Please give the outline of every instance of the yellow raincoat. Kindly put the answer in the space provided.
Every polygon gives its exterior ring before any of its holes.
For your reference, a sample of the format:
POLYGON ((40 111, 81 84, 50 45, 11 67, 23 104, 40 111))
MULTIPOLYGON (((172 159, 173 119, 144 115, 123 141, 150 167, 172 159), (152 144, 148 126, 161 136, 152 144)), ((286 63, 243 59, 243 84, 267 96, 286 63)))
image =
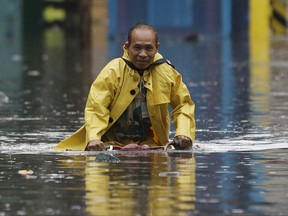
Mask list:
MULTIPOLYGON (((89 141, 97 139, 100 140, 109 141, 109 130, 133 100, 139 91, 138 85, 140 81, 140 75, 134 70, 129 67, 122 58, 116 58, 108 63, 103 69, 94 82, 91 87, 85 110, 85 124, 72 135, 59 143, 54 150, 85 150, 89 141)), ((191 99, 190 94, 186 86, 182 81, 181 75, 172 67, 166 63, 152 66, 143 72, 144 85, 147 89, 146 97, 149 116, 152 125, 152 129, 154 134, 153 143, 147 143, 150 145, 164 145, 168 142, 170 127, 170 119, 168 107, 171 105, 173 110, 171 114, 176 128, 175 136, 180 135, 186 136, 193 140, 195 139, 195 122, 194 113, 195 105, 191 99)), ((157 53, 154 58, 154 62, 162 58, 161 54, 157 53)), ((123 58, 130 61, 128 53, 124 50, 123 58)))

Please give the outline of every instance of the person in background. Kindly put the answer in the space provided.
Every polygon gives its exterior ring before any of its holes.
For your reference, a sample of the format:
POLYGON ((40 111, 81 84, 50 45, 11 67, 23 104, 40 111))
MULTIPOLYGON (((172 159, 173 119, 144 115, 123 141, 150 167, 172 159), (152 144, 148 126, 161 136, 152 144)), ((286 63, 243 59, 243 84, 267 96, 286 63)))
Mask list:
POLYGON ((160 46, 156 29, 151 25, 143 23, 138 23, 131 28, 128 33, 127 41, 124 45, 124 53, 122 57, 114 59, 107 64, 96 78, 91 87, 88 97, 85 109, 85 124, 71 136, 60 142, 55 148, 57 150, 77 150, 100 151, 105 150, 107 146, 114 145, 122 146, 133 143, 140 145, 157 146, 163 146, 169 142, 170 122, 170 117, 169 106, 171 106, 171 117, 174 123, 176 129, 174 139, 176 149, 188 149, 192 147, 196 128, 194 115, 195 105, 192 100, 189 91, 183 82, 182 77, 168 60, 164 59, 158 51, 160 46))

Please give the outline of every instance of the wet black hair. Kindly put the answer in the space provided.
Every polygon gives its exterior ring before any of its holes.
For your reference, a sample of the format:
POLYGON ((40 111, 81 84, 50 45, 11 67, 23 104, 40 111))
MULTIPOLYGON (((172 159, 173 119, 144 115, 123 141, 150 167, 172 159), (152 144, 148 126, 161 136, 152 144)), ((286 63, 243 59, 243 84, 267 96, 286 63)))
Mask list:
POLYGON ((158 33, 156 29, 151 25, 146 23, 144 23, 140 22, 142 23, 137 23, 129 29, 127 37, 127 41, 129 45, 131 42, 132 32, 136 29, 145 28, 149 29, 153 31, 155 35, 155 40, 157 45, 158 43, 158 33))

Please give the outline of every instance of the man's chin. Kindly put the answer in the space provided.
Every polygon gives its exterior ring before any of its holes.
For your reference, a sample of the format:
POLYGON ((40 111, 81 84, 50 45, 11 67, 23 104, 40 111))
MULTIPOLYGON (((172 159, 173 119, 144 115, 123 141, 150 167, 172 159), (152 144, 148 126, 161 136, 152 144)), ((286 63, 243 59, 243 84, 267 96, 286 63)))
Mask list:
POLYGON ((143 70, 149 67, 149 64, 139 64, 135 65, 137 68, 143 70))

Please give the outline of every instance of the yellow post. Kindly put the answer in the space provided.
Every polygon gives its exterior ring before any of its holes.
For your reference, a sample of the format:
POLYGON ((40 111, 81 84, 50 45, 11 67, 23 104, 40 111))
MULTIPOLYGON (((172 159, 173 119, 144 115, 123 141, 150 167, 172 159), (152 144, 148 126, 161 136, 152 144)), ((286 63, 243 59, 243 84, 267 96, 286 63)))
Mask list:
POLYGON ((269 99, 270 87, 270 51, 269 28, 270 6, 269 0, 250 0, 250 6, 249 4, 250 12, 249 41, 250 45, 250 101, 252 112, 251 116, 251 120, 260 126, 265 126, 268 120, 267 115, 264 114, 270 111, 269 107, 270 105, 269 99))
POLYGON ((93 0, 92 3, 91 12, 92 24, 91 28, 92 34, 91 33, 92 39, 92 79, 94 79, 106 64, 107 63, 108 49, 108 0, 93 0))

